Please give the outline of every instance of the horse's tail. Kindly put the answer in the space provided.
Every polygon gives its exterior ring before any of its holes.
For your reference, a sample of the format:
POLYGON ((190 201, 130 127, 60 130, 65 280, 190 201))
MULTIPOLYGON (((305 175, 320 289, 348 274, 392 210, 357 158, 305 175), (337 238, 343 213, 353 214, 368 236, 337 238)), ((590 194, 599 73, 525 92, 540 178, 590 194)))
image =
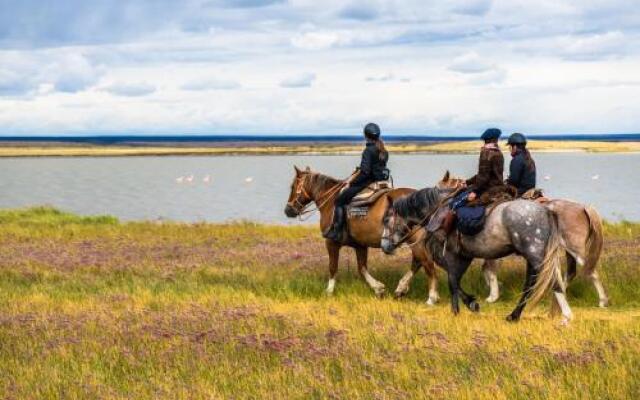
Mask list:
POLYGON ((584 274, 587 276, 591 276, 596 267, 602 251, 604 239, 603 238, 603 226, 601 218, 597 211, 592 206, 585 206, 584 211, 589 221, 589 231, 585 246, 586 253, 584 263, 584 274))
POLYGON ((537 274, 537 280, 535 284, 531 289, 531 293, 528 301, 532 306, 539 302, 553 285, 557 282, 564 290, 564 280, 562 275, 561 262, 561 258, 564 253, 564 249, 559 231, 555 214, 551 211, 547 211, 550 223, 550 234, 545 249, 545 257, 537 274))

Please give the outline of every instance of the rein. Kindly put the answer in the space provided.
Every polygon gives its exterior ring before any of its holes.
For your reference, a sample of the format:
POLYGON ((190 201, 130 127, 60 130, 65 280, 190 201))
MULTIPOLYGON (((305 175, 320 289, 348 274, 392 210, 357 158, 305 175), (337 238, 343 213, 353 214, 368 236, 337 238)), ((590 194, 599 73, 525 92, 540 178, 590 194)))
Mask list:
MULTIPOLYGON (((410 229, 408 233, 401 237, 401 239, 397 242, 401 244, 404 243, 406 239, 412 236, 425 226, 428 221, 441 207, 445 205, 447 201, 456 196, 461 190, 458 188, 438 202, 431 212, 427 213, 414 227, 410 229)), ((408 228, 409 224, 403 221, 404 227, 408 228)), ((395 217, 394 220, 398 220, 395 217)), ((395 213, 395 209, 393 212, 395 213)), ((429 234, 429 232, 426 233, 429 234)))
POLYGON ((312 202, 306 203, 306 205, 299 201, 300 194, 304 195, 307 199, 313 200, 313 198, 305 188, 307 174, 297 182, 296 195, 293 201, 287 203, 298 211, 298 219, 301 221, 306 221, 316 212, 326 205, 335 195, 339 193, 340 189, 360 172, 356 171, 349 176, 346 180, 339 182, 324 192, 318 195, 318 199, 326 198, 320 202, 315 201, 315 208, 309 209, 312 202))

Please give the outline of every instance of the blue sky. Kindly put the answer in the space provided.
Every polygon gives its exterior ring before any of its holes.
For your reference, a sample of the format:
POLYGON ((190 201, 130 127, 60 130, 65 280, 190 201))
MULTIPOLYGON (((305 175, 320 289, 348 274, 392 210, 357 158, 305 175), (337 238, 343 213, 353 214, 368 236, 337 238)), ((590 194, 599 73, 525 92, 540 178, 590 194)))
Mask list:
POLYGON ((7 135, 146 133, 358 133, 365 122, 377 121, 385 132, 420 134, 473 134, 490 125, 531 133, 640 132, 640 7, 628 0, 493 0, 406 1, 262 0, 91 0, 0 0, 0 133, 7 135))

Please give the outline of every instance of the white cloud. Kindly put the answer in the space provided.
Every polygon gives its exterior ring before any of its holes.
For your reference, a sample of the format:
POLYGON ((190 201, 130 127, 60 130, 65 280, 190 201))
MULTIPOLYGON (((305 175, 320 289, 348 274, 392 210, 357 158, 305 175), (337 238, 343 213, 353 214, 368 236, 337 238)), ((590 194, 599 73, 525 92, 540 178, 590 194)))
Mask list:
POLYGON ((316 79, 316 75, 312 73, 303 73, 296 75, 292 76, 281 81, 280 86, 284 88, 303 88, 310 87, 315 80, 316 79))
POLYGON ((182 90, 192 91, 213 90, 229 90, 238 89, 242 86, 239 83, 233 80, 224 80, 212 78, 204 78, 206 79, 194 80, 188 81, 181 85, 182 90))
POLYGON ((457 57, 453 61, 448 67, 449 70, 466 74, 468 73, 472 74, 476 73, 480 73, 488 71, 494 68, 494 64, 485 59, 481 57, 475 52, 469 52, 457 57))
POLYGON ((141 96, 145 96, 150 94, 156 91, 156 87, 150 84, 142 82, 118 82, 107 86, 103 88, 103 90, 112 94, 120 96, 134 97, 141 96))

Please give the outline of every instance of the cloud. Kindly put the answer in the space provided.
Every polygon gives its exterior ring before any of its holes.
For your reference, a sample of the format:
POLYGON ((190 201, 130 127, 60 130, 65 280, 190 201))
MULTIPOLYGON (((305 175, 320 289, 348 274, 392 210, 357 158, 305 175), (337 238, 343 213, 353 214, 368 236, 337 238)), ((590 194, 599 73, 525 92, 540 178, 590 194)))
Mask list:
POLYGON ((491 8, 492 4, 492 0, 463 0, 458 2, 452 9, 454 13, 462 14, 464 15, 481 16, 487 14, 491 8))
POLYGON ((301 49, 314 50, 325 49, 330 48, 336 45, 340 42, 340 36, 335 32, 306 32, 298 34, 291 39, 292 45, 301 49))
POLYGON ((317 76, 313 73, 303 73, 298 75, 290 77, 281 81, 280 86, 284 88, 303 88, 310 87, 315 80, 317 76))
POLYGON ((122 96, 132 97, 143 96, 150 94, 156 91, 156 87, 147 83, 131 83, 117 82, 119 83, 114 83, 102 89, 105 91, 115 95, 122 96))
POLYGON ((231 80, 223 80, 210 78, 209 79, 193 80, 182 84, 180 88, 183 90, 190 91, 218 90, 229 90, 238 89, 242 87, 238 82, 231 80))
POLYGON ((492 63, 482 58, 475 52, 469 52, 455 58, 451 64, 448 67, 449 70, 461 73, 468 74, 472 74, 485 72, 490 70, 494 67, 492 63))
POLYGON ((627 39, 623 33, 619 31, 612 31, 601 34, 597 34, 585 36, 564 38, 562 41, 564 45, 564 56, 569 59, 582 60, 592 60, 606 57, 623 55, 626 50, 627 39))
POLYGON ((378 10, 374 7, 369 4, 352 3, 339 11, 338 15, 342 18, 363 21, 368 21, 376 19, 379 15, 378 10))
POLYGON ((394 82, 392 81, 407 83, 411 81, 411 79, 407 77, 397 77, 393 74, 392 73, 388 73, 380 76, 370 76, 365 78, 366 83, 367 82, 394 82))
POLYGON ((222 0, 218 1, 211 2, 208 4, 219 5, 224 7, 237 8, 257 8, 269 6, 276 4, 281 4, 285 2, 284 0, 222 0))

